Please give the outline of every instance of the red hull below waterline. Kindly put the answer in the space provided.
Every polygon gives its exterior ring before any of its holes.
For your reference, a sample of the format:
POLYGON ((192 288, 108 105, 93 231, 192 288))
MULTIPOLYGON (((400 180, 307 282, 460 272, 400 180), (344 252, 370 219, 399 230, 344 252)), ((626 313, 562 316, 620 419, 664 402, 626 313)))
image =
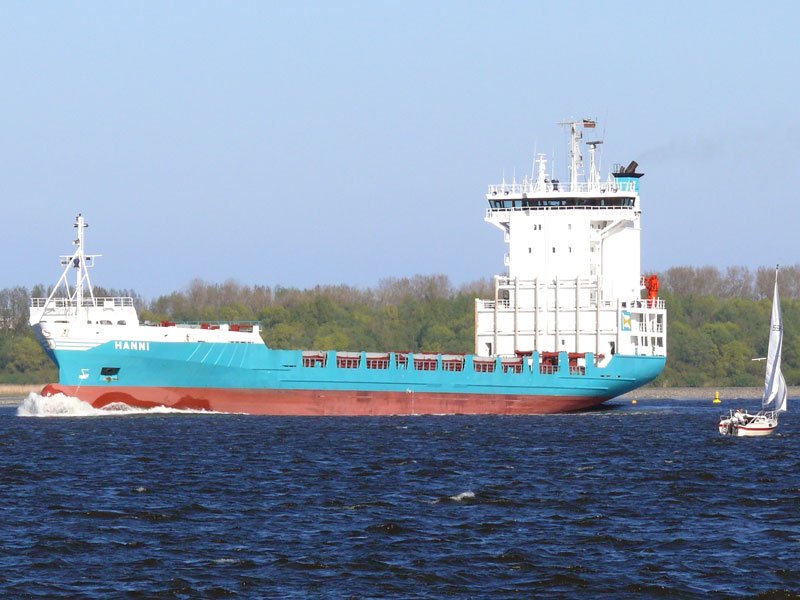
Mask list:
POLYGON ((398 392, 245 389, 184 388, 170 387, 121 387, 67 386, 59 384, 49 384, 42 391, 42 396, 51 396, 59 393, 80 399, 99 409, 117 402, 140 408, 164 407, 257 415, 314 416, 374 416, 440 414, 549 414, 581 410, 600 404, 608 398, 593 396, 502 395, 491 394, 477 395, 398 392))

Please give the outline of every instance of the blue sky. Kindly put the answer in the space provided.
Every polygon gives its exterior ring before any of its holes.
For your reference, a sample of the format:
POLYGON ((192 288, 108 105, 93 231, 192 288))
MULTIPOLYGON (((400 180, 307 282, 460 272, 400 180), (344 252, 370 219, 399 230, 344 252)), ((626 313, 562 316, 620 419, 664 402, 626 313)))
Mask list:
POLYGON ((554 123, 569 117, 597 117, 604 135, 603 166, 637 160, 643 172, 643 268, 656 271, 675 265, 755 266, 799 263, 800 43, 796 31, 800 10, 794 2, 548 2, 409 2, 163 2, 3 3, 0 7, 0 189, 8 259, 0 272, 0 287, 54 282, 60 271, 55 256, 71 251, 72 220, 79 210, 88 218, 89 250, 103 254, 92 276, 97 284, 132 288, 150 298, 182 288, 192 279, 305 287, 334 282, 368 287, 387 277, 444 272, 457 284, 504 271, 501 233, 483 221, 486 185, 530 172, 534 151, 556 153, 557 167, 565 167, 564 134, 554 123))

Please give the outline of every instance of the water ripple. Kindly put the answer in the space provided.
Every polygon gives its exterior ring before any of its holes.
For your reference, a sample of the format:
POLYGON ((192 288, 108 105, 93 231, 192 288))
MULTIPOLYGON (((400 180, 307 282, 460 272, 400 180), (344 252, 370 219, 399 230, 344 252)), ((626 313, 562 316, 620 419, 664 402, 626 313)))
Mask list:
POLYGON ((63 400, 54 408, 29 400, 23 410, 46 418, 20 419, 14 409, 0 409, 0 596, 41 598, 350 597, 635 597, 704 598, 708 596, 786 598, 800 590, 800 485, 799 424, 788 414, 781 422, 781 434, 760 440, 730 440, 716 434, 717 407, 698 402, 615 403, 612 410, 539 417, 270 418, 154 411, 95 411, 63 400))

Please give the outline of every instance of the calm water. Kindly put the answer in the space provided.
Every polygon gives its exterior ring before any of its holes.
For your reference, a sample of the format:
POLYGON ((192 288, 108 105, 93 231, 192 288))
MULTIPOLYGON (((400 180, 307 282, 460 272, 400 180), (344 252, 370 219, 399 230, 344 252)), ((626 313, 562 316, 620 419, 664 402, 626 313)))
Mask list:
POLYGON ((487 597, 619 597, 790 596, 800 591, 800 424, 797 414, 784 415, 777 435, 761 439, 722 438, 716 431, 718 413, 734 405, 688 401, 614 402, 605 410, 575 415, 514 417, 287 418, 161 413, 23 419, 12 406, 0 410, 0 596, 53 598, 148 597, 487 597))

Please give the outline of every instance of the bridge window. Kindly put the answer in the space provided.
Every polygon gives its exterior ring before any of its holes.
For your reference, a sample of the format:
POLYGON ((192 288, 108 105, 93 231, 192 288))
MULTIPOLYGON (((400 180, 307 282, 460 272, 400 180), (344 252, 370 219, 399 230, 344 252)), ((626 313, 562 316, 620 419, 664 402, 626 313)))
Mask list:
MULTIPOLYGON (((635 206, 635 198, 629 197, 576 198, 548 198, 496 199, 489 200, 489 203, 492 208, 504 208, 508 209, 517 208, 527 209, 536 208, 559 208, 563 207, 576 208, 631 208, 635 206)), ((567 227, 571 229, 571 223, 567 227)))

